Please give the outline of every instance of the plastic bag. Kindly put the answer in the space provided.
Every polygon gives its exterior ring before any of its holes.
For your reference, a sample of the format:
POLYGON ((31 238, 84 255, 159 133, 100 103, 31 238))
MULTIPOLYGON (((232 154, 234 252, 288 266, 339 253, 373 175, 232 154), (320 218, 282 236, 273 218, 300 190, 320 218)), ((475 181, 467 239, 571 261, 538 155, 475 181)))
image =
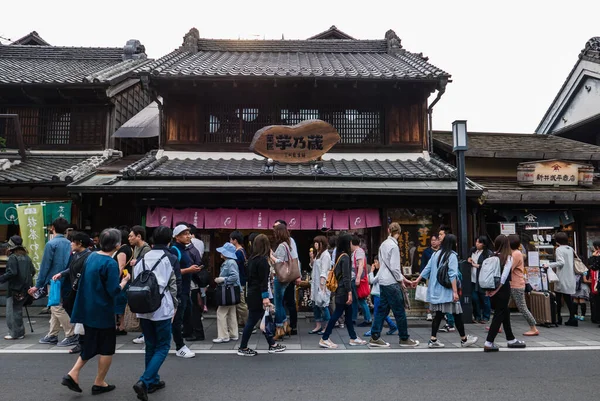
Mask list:
POLYGON ((79 335, 85 335, 85 330, 83 324, 79 323, 76 323, 74 329, 74 334, 79 335))
POLYGON ((547 274, 548 282, 552 283, 560 281, 559 280, 559 278, 552 268, 547 268, 547 274))
POLYGON ((271 307, 266 310, 260 325, 260 330, 268 336, 274 336, 276 329, 274 311, 271 307))
POLYGON ((60 279, 55 281, 53 279, 50 283, 50 289, 48 297, 48 301, 47 305, 48 307, 59 306, 61 302, 61 283, 60 279))
POLYGON ((319 288, 315 298, 315 304, 317 307, 324 308, 329 306, 331 298, 331 293, 327 290, 323 290, 319 288))
POLYGON ((427 293, 428 287, 425 285, 418 285, 416 288, 415 296, 415 300, 417 301, 426 302, 427 293))

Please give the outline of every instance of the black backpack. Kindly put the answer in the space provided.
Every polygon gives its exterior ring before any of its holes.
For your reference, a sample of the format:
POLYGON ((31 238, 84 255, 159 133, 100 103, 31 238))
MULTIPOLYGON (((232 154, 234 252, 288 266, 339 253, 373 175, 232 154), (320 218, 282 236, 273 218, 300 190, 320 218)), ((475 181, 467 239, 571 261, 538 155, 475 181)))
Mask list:
POLYGON ((160 293, 158 281, 154 271, 155 269, 167 255, 165 253, 154 265, 151 270, 147 270, 145 264, 145 260, 142 258, 142 271, 133 281, 127 291, 128 302, 130 309, 133 313, 152 313, 160 308, 164 292, 160 293))

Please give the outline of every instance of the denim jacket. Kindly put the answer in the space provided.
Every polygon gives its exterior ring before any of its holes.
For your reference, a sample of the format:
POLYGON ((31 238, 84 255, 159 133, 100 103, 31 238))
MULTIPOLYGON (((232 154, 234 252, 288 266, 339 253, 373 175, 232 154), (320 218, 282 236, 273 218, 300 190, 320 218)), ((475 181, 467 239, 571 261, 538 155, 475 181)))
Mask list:
POLYGON ((226 259, 221 267, 220 277, 224 279, 223 285, 235 285, 241 288, 240 275, 239 277, 238 265, 234 259, 226 259))
POLYGON ((41 288, 45 287, 50 281, 53 276, 63 271, 67 268, 71 254, 71 242, 61 234, 57 234, 54 238, 47 243, 45 247, 43 256, 38 275, 36 287, 41 288))
MULTIPOLYGON (((438 268, 438 260, 442 252, 438 250, 432 256, 427 265, 424 269, 421 274, 424 279, 429 279, 427 293, 427 302, 433 304, 441 304, 453 302, 453 290, 442 286, 437 280, 438 268)), ((449 274, 450 281, 458 279, 458 255, 453 251, 448 260, 449 274)))

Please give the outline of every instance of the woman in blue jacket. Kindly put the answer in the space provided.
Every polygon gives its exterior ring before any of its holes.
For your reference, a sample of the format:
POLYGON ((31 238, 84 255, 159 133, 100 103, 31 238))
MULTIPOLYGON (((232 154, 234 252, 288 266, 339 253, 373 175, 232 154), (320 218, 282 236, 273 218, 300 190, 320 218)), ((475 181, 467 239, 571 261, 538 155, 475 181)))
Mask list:
POLYGON ((428 344, 428 348, 443 348, 444 344, 437 339, 437 333, 444 314, 448 313, 452 314, 455 320, 455 324, 461 338, 461 347, 467 347, 476 343, 479 338, 469 335, 465 335, 464 323, 462 317, 462 309, 459 299, 457 283, 459 274, 457 253, 454 250, 457 244, 457 239, 455 235, 447 234, 442 241, 441 248, 433 254, 427 265, 423 270, 420 275, 413 283, 414 286, 423 279, 429 279, 429 286, 427 292, 427 302, 431 304, 430 309, 435 315, 432 325, 431 339, 428 344), (439 269, 446 264, 448 265, 448 272, 449 278, 452 284, 452 288, 446 288, 439 283, 437 277, 439 269))

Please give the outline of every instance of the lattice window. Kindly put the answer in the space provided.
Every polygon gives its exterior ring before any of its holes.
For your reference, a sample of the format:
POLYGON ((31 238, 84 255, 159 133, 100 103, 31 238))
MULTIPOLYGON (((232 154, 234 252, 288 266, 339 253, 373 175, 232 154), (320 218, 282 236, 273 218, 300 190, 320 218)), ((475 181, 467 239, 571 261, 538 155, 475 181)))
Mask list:
POLYGON ((298 107, 281 107, 257 105, 210 105, 205 108, 203 129, 205 143, 250 143, 256 131, 266 126, 275 124, 294 125, 306 120, 319 119, 329 122, 337 129, 341 137, 341 144, 358 145, 383 143, 385 122, 382 107, 365 108, 337 106, 326 106, 306 108, 298 107))

